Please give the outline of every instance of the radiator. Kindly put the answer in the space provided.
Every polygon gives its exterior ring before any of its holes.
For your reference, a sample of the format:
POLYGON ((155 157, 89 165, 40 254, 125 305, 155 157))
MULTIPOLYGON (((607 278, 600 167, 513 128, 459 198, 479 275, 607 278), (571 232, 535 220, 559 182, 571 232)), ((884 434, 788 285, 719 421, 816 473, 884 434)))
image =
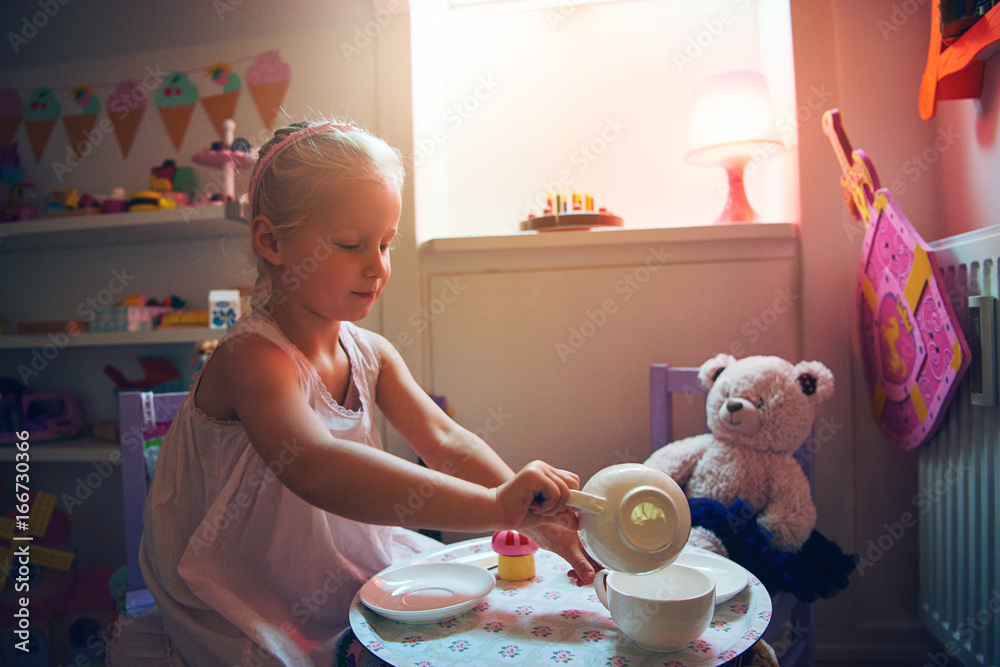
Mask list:
POLYGON ((920 614, 925 625, 943 644, 944 652, 929 657, 931 665, 945 665, 950 657, 968 667, 997 667, 1000 660, 1000 498, 997 483, 1000 478, 1000 407, 996 407, 996 341, 979 344, 978 324, 996 325, 996 316, 988 310, 1000 293, 997 271, 1000 260, 1000 226, 947 238, 930 244, 934 250, 951 300, 973 352, 972 363, 934 437, 919 449, 919 492, 914 501, 919 509, 920 561, 920 614), (976 368, 981 358, 987 359, 993 370, 976 368), (994 297, 974 300, 971 309, 969 297, 994 297))

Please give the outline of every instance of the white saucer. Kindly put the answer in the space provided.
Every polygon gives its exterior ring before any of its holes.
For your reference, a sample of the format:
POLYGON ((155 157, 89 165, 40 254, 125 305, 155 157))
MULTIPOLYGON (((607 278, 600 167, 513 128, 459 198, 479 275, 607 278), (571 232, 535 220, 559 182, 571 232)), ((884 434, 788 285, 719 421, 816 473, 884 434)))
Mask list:
POLYGON ((748 585, 748 573, 743 567, 732 561, 716 554, 706 551, 696 551, 684 550, 674 562, 703 571, 713 577, 716 581, 716 605, 727 601, 742 591, 748 585))
POLYGON ((373 612, 395 621, 403 623, 429 623, 460 615, 470 610, 494 588, 496 580, 493 574, 478 566, 464 563, 426 563, 387 569, 374 576, 363 585, 359 593, 360 601, 373 612))

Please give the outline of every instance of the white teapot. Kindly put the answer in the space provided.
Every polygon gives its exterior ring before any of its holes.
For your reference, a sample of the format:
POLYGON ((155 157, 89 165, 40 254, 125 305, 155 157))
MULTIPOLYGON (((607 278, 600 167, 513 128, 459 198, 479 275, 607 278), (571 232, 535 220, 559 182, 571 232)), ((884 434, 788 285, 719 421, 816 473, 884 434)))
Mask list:
POLYGON ((691 526, 691 518, 687 498, 676 482, 663 472, 641 464, 628 463, 610 466, 596 473, 580 491, 571 491, 568 505, 579 510, 579 532, 582 544, 592 557, 608 569, 635 574, 646 573, 661 569, 675 560, 687 542, 691 526))

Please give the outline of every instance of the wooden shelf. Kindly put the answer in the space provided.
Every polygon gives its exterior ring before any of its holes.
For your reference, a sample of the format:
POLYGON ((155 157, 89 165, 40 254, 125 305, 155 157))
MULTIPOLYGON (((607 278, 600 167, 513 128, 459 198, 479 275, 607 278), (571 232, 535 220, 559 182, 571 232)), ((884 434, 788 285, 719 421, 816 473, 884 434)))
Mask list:
MULTIPOLYGON (((77 438, 35 442, 31 442, 28 452, 31 462, 78 462, 107 461, 118 462, 120 458, 120 445, 112 443, 89 436, 82 436, 77 438)), ((0 446, 0 462, 13 462, 18 450, 13 446, 0 446)))
POLYGON ((931 3, 932 9, 931 32, 927 63, 920 86, 918 106, 921 117, 926 121, 935 115, 937 100, 977 98, 981 91, 985 61, 1000 50, 1000 4, 991 9, 950 46, 943 47, 940 26, 940 6, 936 1, 931 3))
POLYGON ((206 340, 221 338, 225 334, 225 329, 211 329, 204 326, 194 328, 167 328, 133 332, 109 332, 83 333, 72 336, 61 334, 55 337, 48 335, 0 335, 0 349, 31 349, 54 345, 62 347, 98 347, 167 344, 196 343, 206 340))
POLYGON ((44 250, 70 247, 114 245, 246 235, 249 229, 246 220, 240 217, 239 203, 231 202, 223 206, 190 207, 129 213, 82 216, 56 217, 0 224, 0 253, 27 250, 44 250))

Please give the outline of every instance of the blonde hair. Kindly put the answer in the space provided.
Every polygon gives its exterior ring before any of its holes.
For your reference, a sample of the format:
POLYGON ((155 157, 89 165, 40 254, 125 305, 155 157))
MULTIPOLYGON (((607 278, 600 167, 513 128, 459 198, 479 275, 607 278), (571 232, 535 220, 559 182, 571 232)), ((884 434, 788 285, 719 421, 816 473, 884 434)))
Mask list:
MULTIPOLYGON (((375 135, 352 124, 338 121, 297 122, 274 131, 274 136, 258 150, 258 159, 250 174, 250 200, 251 220, 261 214, 269 219, 275 232, 281 234, 291 233, 314 214, 324 192, 341 184, 374 181, 402 190, 405 174, 400 152, 375 135)), ((272 288, 267 263, 254 250, 258 273, 253 302, 255 307, 270 299, 272 288)))

